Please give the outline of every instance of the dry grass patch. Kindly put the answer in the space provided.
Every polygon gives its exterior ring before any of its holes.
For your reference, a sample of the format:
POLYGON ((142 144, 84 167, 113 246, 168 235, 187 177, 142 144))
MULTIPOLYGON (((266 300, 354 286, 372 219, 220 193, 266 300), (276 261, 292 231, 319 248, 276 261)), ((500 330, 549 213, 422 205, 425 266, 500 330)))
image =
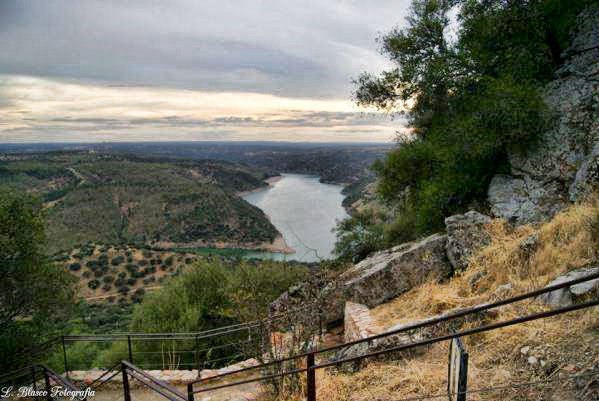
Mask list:
MULTIPOLYGON (((543 286, 560 274, 598 261, 599 196, 595 196, 585 204, 575 205, 557 215, 548 223, 538 226, 527 225, 514 229, 503 221, 495 220, 488 227, 492 239, 491 243, 472 258, 468 269, 445 283, 427 283, 415 288, 392 301, 373 309, 372 314, 384 328, 399 323, 428 317, 454 308, 470 306, 529 291, 543 286), (512 288, 498 293, 497 288, 507 284, 512 288)), ((464 339, 470 358, 469 389, 501 386, 512 382, 552 380, 578 374, 586 374, 599 366, 599 310, 593 308, 470 336, 464 339), (523 347, 529 347, 526 355, 520 351, 523 347)), ((336 370, 317 371, 318 400, 335 401, 398 400, 407 397, 444 393, 447 383, 447 344, 437 344, 429 347, 423 355, 390 362, 372 361, 359 372, 352 374, 341 373, 336 370)), ((540 400, 599 399, 599 391, 596 377, 594 382, 590 379, 574 382, 553 382, 528 388, 508 389, 469 395, 468 400, 540 400)), ((496 320, 501 321, 548 309, 538 301, 532 300, 500 308, 496 320)), ((469 322, 460 328, 465 329, 479 323, 469 322)))

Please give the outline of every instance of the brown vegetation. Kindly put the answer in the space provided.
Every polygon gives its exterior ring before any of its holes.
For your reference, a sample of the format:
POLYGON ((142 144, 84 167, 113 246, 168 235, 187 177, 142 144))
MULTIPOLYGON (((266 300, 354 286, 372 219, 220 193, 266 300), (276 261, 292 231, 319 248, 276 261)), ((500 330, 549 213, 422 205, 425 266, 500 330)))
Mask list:
MULTIPOLYGON (((597 262, 599 213, 599 202, 596 196, 587 203, 573 206, 557 215, 548 223, 536 227, 528 225, 513 229, 503 221, 495 220, 488 228, 492 236, 492 243, 473 257, 467 270, 444 283, 426 283, 393 300, 372 310, 373 316, 384 326, 420 319, 457 307, 470 306, 529 291, 543 286, 563 272, 597 262)), ((468 395, 468 400, 548 400, 591 399, 597 395, 597 382, 590 378, 569 382, 555 380, 596 370, 599 363, 599 312, 594 308, 471 336, 464 339, 470 357, 469 390, 500 386, 515 382, 547 380, 552 382, 523 388, 512 388, 468 395)), ((447 343, 440 343, 429 347, 419 356, 406 355, 393 361, 371 361, 359 372, 352 374, 341 373, 335 370, 317 371, 318 399, 330 401, 345 400, 399 400, 403 398, 433 394, 445 394, 447 382, 447 343)), ((501 321, 548 309, 540 301, 531 300, 500 308, 494 320, 501 321)), ((474 327, 477 322, 469 322, 460 328, 474 327)))

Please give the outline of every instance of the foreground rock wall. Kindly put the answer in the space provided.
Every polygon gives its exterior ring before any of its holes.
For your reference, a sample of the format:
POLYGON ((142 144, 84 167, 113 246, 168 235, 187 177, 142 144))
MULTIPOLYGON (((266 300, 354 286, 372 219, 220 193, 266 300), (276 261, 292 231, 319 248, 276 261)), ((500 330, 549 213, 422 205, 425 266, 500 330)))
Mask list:
POLYGON ((510 152, 509 157, 511 171, 509 175, 498 175, 493 178, 488 189, 488 199, 493 214, 516 224, 523 224, 547 220, 571 202, 580 200, 587 194, 598 188, 599 180, 599 81, 595 78, 599 72, 599 28, 599 7, 594 7, 581 14, 577 23, 578 31, 575 35, 571 46, 562 56, 565 60, 556 77, 545 89, 544 99, 557 116, 557 120, 551 129, 543 133, 534 148, 526 152, 510 152))

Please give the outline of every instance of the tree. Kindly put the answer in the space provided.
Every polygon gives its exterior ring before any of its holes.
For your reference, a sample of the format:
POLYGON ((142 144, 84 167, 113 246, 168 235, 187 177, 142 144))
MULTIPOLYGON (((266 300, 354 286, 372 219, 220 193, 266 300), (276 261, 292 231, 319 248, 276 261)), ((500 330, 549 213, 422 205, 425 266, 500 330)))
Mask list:
POLYGON ((44 225, 40 203, 25 194, 19 194, 5 190, 0 190, 0 340, 3 350, 2 354, 8 363, 11 354, 33 345, 37 341, 42 339, 55 322, 60 321, 72 303, 73 292, 72 288, 73 278, 64 268, 60 268, 51 263, 45 253, 44 225))
POLYGON ((543 86, 553 78, 555 70, 561 62, 561 50, 567 47, 576 16, 588 5, 588 1, 537 0, 525 1, 483 0, 414 0, 405 28, 395 29, 380 38, 381 52, 393 63, 393 67, 377 76, 365 72, 356 79, 355 99, 359 105, 372 106, 390 112, 406 112, 412 135, 400 138, 398 146, 373 167, 378 175, 378 191, 396 213, 395 220, 389 228, 370 227, 355 223, 355 233, 351 221, 342 226, 339 243, 347 250, 356 249, 358 254, 344 256, 362 258, 365 250, 393 244, 393 239, 412 239, 444 228, 444 218, 467 209, 484 207, 488 185, 492 177, 509 169, 508 155, 515 150, 524 153, 533 146, 540 133, 549 128, 552 116, 541 96, 543 86), (448 40, 447 30, 459 28, 457 37, 448 40), (448 16, 451 12, 458 16, 453 23, 448 16))

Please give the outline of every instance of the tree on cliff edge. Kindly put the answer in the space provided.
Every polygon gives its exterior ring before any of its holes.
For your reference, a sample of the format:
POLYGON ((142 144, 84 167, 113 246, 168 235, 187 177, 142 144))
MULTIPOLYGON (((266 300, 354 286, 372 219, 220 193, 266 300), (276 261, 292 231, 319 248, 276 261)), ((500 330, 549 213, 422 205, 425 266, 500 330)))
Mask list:
MULTIPOLYGON (((72 303, 72 284, 73 280, 66 270, 51 263, 45 253, 44 223, 40 204, 28 196, 0 189, 0 347, 4 362, 8 363, 13 355, 43 340, 45 335, 55 322, 62 318, 72 303)), ((5 368, 14 368, 16 363, 5 368)))

